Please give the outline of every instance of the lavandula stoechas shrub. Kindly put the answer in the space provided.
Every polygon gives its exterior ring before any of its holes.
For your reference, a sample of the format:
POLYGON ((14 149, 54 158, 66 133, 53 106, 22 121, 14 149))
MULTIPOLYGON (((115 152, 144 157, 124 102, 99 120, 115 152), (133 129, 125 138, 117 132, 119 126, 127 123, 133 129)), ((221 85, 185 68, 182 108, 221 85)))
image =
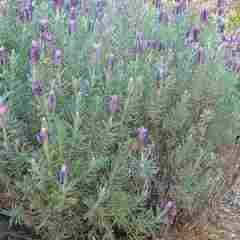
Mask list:
MULTIPOLYGON (((0 107, 1 133, 1 173, 13 178, 11 188, 19 193, 16 208, 35 211, 32 224, 35 229, 42 233, 43 239, 64 239, 68 237, 78 239, 117 239, 120 231, 125 234, 126 239, 144 239, 147 234, 163 230, 165 225, 172 225, 178 220, 177 214, 180 209, 184 209, 184 213, 194 215, 200 211, 212 190, 217 183, 215 179, 221 169, 215 164, 214 147, 219 144, 232 142, 238 129, 238 116, 239 106, 238 93, 235 89, 235 74, 224 68, 224 58, 221 52, 212 51, 218 48, 217 31, 206 10, 192 20, 183 0, 170 7, 158 2, 151 7, 137 0, 137 6, 130 1, 82 1, 52 1, 48 2, 33 1, 34 8, 24 5, 18 6, 13 3, 7 8, 8 14, 0 19, 5 23, 0 25, 0 95, 3 96, 0 107)), ((19 217, 26 221, 24 214, 19 217)))

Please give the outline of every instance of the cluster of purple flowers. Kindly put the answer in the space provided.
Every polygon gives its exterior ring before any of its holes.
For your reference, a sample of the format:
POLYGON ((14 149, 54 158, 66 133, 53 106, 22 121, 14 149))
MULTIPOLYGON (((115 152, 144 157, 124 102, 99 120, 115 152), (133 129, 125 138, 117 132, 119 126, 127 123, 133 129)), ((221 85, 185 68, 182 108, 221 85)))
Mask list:
POLYGON ((53 0, 53 6, 55 11, 58 12, 63 8, 64 4, 64 0, 53 0))
POLYGON ((42 18, 41 20, 40 18, 39 25, 39 31, 40 39, 45 42, 49 42, 53 41, 53 36, 51 32, 49 30, 49 25, 48 18, 42 18))
MULTIPOLYGON (((28 57, 29 65, 36 70, 36 66, 39 60, 40 56, 40 52, 41 48, 40 44, 40 40, 46 40, 46 36, 50 36, 50 34, 48 31, 48 20, 45 18, 43 18, 40 22, 39 30, 40 32, 40 37, 39 41, 37 40, 32 40, 32 42, 31 46, 28 51, 28 57)), ((52 49, 52 54, 51 58, 52 62, 53 65, 57 66, 61 65, 62 61, 62 53, 61 49, 55 48, 52 49)), ((42 91, 40 84, 40 81, 34 78, 33 80, 32 78, 32 92, 33 96, 40 96, 42 91)))
POLYGON ((186 8, 186 0, 176 0, 176 5, 174 11, 174 15, 177 17, 182 16, 183 13, 186 8))
POLYGON ((228 44, 234 45, 237 44, 235 45, 240 45, 240 34, 233 33, 231 34, 224 34, 222 37, 222 42, 224 42, 228 44))
POLYGON ((131 55, 132 54, 143 54, 146 49, 161 50, 163 48, 163 44, 158 40, 145 40, 143 32, 137 32, 136 35, 136 43, 134 48, 132 48, 128 49, 128 53, 131 55))
POLYGON ((106 67, 106 68, 110 70, 111 72, 113 69, 114 59, 114 55, 111 53, 107 56, 106 67))
POLYGON ((56 107, 56 97, 53 90, 51 90, 50 95, 49 93, 47 101, 48 103, 48 111, 50 112, 54 112, 56 107))
POLYGON ((42 91, 41 87, 40 82, 39 80, 32 80, 32 95, 35 97, 40 96, 42 91))
POLYGON ((168 220, 171 225, 175 223, 176 222, 177 214, 177 209, 176 202, 172 200, 167 201, 166 203, 162 203, 161 205, 161 209, 162 209, 167 212, 168 220))
POLYGON ((48 130, 47 128, 43 128, 43 126, 39 132, 38 132, 36 136, 37 140, 40 144, 46 144, 48 141, 48 130))
POLYGON ((33 9, 32 0, 20 0, 20 1, 18 0, 17 3, 17 18, 20 22, 24 23, 32 21, 33 9))
POLYGON ((200 13, 200 18, 201 22, 205 23, 208 22, 209 12, 208 14, 208 9, 204 8, 203 8, 200 13))
POLYGON ((199 41, 200 30, 197 26, 193 25, 194 26, 191 26, 189 30, 187 32, 185 38, 187 46, 188 45, 194 44, 195 43, 199 41))
POLYGON ((226 68, 230 71, 237 73, 240 73, 240 64, 235 62, 231 60, 228 60, 225 65, 226 65, 226 68))
POLYGON ((57 179, 59 183, 60 184, 62 184, 60 185, 64 184, 65 180, 67 167, 65 163, 64 163, 60 169, 58 170, 57 175, 57 179))
MULTIPOLYGON (((113 96, 106 96, 104 99, 104 101, 105 111, 109 113, 115 113, 120 111, 120 97, 116 95, 111 95, 113 96)), ((145 146, 149 143, 149 136, 148 131, 146 128, 142 127, 135 129, 135 134, 138 142, 140 145, 144 147, 145 146)))
POLYGON ((40 49, 39 42, 36 40, 32 40, 32 43, 28 53, 29 59, 30 64, 33 65, 37 64, 38 61, 40 56, 40 49))
POLYGON ((149 142, 149 134, 147 129, 143 127, 139 127, 141 128, 137 128, 135 132, 136 134, 137 140, 141 147, 142 146, 146 146, 149 142))
POLYGON ((105 108, 106 112, 111 113, 115 113, 120 111, 120 97, 116 95, 111 95, 113 96, 107 96, 104 98, 105 108))
POLYGON ((61 65, 63 58, 62 50, 58 48, 54 48, 53 50, 52 57, 52 64, 56 66, 57 66, 61 65))
POLYGON ((96 14, 96 20, 97 18, 100 22, 101 20, 102 19, 104 15, 104 11, 105 1, 103 0, 97 0, 96 3, 96 11, 95 16, 96 14))

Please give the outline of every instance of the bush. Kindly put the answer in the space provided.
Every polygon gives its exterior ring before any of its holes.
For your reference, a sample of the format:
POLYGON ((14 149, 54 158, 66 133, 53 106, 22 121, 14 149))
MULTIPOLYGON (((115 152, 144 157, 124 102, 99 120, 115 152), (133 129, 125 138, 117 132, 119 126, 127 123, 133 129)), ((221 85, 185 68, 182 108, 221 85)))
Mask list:
POLYGON ((8 54, 0 66, 1 90, 1 152, 0 171, 3 178, 11 178, 11 184, 5 187, 17 192, 15 211, 12 215, 12 222, 26 223, 26 212, 31 212, 32 226, 46 239, 144 239, 147 234, 152 234, 164 230, 166 225, 174 225, 178 211, 193 217, 202 212, 211 194, 223 176, 215 154, 215 149, 218 144, 233 143, 239 128, 239 94, 236 88, 237 76, 225 68, 223 52, 215 52, 218 42, 214 24, 210 20, 204 24, 196 17, 192 18, 188 11, 171 16, 163 15, 159 23, 155 7, 129 1, 119 1, 113 6, 108 2, 98 2, 90 1, 87 6, 88 11, 82 6, 70 11, 68 5, 52 7, 50 3, 39 1, 33 1, 33 14, 31 19, 31 6, 20 7, 12 1, 7 8, 7 15, 1 17, 0 34, 0 41, 3 47, 2 52, 8 54))

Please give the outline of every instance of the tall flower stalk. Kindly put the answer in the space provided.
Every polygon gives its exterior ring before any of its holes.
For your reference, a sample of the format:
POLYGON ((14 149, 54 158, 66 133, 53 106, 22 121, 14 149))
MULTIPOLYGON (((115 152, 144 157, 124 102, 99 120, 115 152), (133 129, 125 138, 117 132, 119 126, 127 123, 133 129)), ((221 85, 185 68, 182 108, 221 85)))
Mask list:
POLYGON ((6 126, 7 122, 8 108, 6 104, 1 100, 0 105, 0 129, 1 127, 3 131, 4 145, 6 150, 8 151, 8 141, 7 130, 6 126))

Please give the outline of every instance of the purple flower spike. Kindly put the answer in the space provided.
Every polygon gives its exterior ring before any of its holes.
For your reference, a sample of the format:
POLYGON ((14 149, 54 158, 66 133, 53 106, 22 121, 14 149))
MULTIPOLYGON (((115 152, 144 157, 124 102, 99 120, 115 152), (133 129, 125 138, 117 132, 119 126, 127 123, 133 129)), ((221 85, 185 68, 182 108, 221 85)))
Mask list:
POLYGON ((48 108, 49 112, 54 112, 56 107, 56 97, 53 91, 51 91, 48 97, 48 108))
POLYGON ((65 164, 63 164, 61 168, 57 173, 57 179, 60 184, 64 184, 65 176, 66 176, 66 172, 67 168, 65 164))
POLYGON ((172 201, 168 201, 165 206, 166 211, 167 210, 169 210, 174 206, 174 202, 172 201))
POLYGON ((120 111, 120 100, 119 96, 113 95, 114 96, 109 96, 105 97, 105 108, 107 112, 111 113, 115 113, 120 111))
POLYGON ((30 22, 32 19, 32 14, 33 10, 32 1, 28 1, 30 0, 26 1, 20 1, 22 2, 18 1, 17 4, 17 17, 19 21, 23 23, 28 22, 30 22))
POLYGON ((40 32, 43 32, 48 31, 48 23, 49 25, 48 20, 47 18, 42 18, 41 20, 40 18, 39 25, 40 32))
POLYGON ((161 5, 161 0, 156 0, 155 3, 155 5, 156 9, 160 9, 161 5))
POLYGON ((201 10, 200 17, 201 22, 205 22, 204 23, 208 21, 208 10, 205 8, 201 10))
POLYGON ((0 47, 0 65, 5 65, 7 61, 7 55, 6 51, 4 47, 0 47))
POLYGON ((23 10, 22 13, 21 18, 22 22, 30 22, 32 19, 32 8, 27 8, 23 10))
POLYGON ((39 58, 40 52, 39 44, 38 41, 34 40, 32 40, 32 44, 30 49, 29 50, 29 59, 30 63, 34 65, 35 64, 37 64, 39 58))
POLYGON ((53 34, 47 31, 44 31, 44 32, 40 34, 41 39, 45 41, 52 42, 54 38, 53 39, 53 34))
POLYGON ((76 7, 77 5, 77 0, 70 0, 69 3, 70 9, 72 7, 76 7))
POLYGON ((156 40, 154 40, 151 45, 150 48, 157 50, 160 50, 162 47, 162 45, 160 41, 156 40))
POLYGON ((86 0, 80 0, 80 14, 83 16, 85 16, 87 12, 86 7, 86 0))
POLYGON ((41 94, 41 90, 42 92, 40 84, 41 83, 37 80, 33 80, 32 83, 32 95, 36 97, 36 96, 40 96, 41 94))
POLYGON ((75 20, 77 15, 76 14, 76 8, 74 7, 70 7, 68 14, 69 19, 71 19, 75 20))
POLYGON ((224 6, 225 0, 217 0, 217 7, 219 8, 224 6))
POLYGON ((200 47, 197 52, 197 63, 199 64, 203 64, 204 62, 204 49, 201 47, 200 47))
POLYGON ((72 19, 69 19, 68 26, 68 31, 70 35, 71 35, 76 32, 76 20, 72 19))
POLYGON ((52 59, 52 63, 55 65, 60 65, 62 62, 62 51, 59 49, 54 49, 52 59))
POLYGON ((168 201, 165 206, 164 209, 168 211, 168 218, 169 222, 171 225, 175 223, 177 214, 177 210, 176 203, 173 201, 168 201))
POLYGON ((43 144, 48 142, 48 132, 47 128, 41 128, 40 132, 38 132, 36 136, 37 140, 40 144, 43 144))
POLYGON ((193 27, 192 32, 192 38, 194 39, 192 39, 194 42, 198 42, 199 39, 198 39, 200 31, 197 27, 193 27))
POLYGON ((96 5, 96 17, 99 21, 100 20, 103 18, 104 14, 104 8, 105 4, 103 0, 97 0, 96 5))
POLYGON ((170 20, 170 17, 166 11, 163 11, 160 16, 160 20, 159 18, 160 22, 161 22, 165 24, 168 24, 170 20))
POLYGON ((142 32, 138 32, 136 35, 136 47, 139 52, 143 52, 144 48, 145 50, 145 46, 144 33, 142 32))
POLYGON ((64 4, 64 0, 53 0, 53 4, 55 11, 56 11, 60 10, 63 6, 64 4))
POLYGON ((141 144, 142 145, 144 146, 148 144, 149 140, 148 131, 146 128, 142 127, 140 129, 139 127, 136 131, 137 137, 137 139, 141 144))
POLYGON ((108 55, 107 60, 107 68, 110 70, 114 69, 113 68, 114 59, 114 55, 112 53, 108 55))

